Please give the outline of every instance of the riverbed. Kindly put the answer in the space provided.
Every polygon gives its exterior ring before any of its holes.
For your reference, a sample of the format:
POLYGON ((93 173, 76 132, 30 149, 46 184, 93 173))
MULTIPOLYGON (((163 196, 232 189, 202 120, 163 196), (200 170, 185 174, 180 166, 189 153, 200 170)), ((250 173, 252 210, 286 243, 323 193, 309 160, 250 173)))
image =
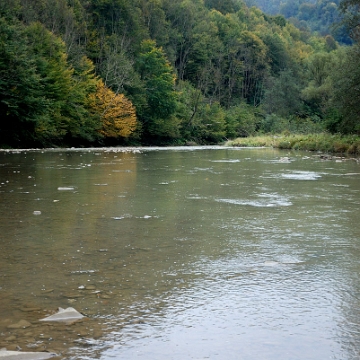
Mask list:
POLYGON ((49 351, 58 354, 58 359, 144 359, 148 360, 221 359, 233 360, 324 359, 354 360, 360 358, 360 223, 358 215, 360 200, 360 164, 352 159, 323 157, 317 154, 276 150, 214 147, 185 147, 181 148, 127 148, 0 151, 0 348, 25 351, 49 351), (71 324, 38 321, 56 312, 60 308, 73 307, 86 317, 71 324))

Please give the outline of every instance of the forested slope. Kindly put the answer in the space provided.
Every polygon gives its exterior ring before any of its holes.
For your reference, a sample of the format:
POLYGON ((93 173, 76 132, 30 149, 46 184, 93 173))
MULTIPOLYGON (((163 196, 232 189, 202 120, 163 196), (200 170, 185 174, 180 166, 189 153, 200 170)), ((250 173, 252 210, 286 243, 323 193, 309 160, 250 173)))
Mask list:
POLYGON ((331 35, 315 36, 294 26, 282 16, 265 15, 256 7, 249 7, 238 0, 4 0, 0 4, 0 145, 16 147, 66 145, 153 144, 216 143, 228 138, 247 136, 256 132, 292 131, 296 132, 329 130, 335 132, 358 133, 357 82, 358 47, 341 48, 331 35), (344 95, 352 85, 351 96, 344 95))
POLYGON ((352 41, 347 32, 345 26, 341 23, 344 17, 339 8, 340 0, 270 0, 246 0, 247 6, 256 6, 266 13, 272 15, 280 14, 282 15, 296 26, 304 31, 316 32, 321 36, 331 35, 339 42, 345 44, 351 44, 352 41))

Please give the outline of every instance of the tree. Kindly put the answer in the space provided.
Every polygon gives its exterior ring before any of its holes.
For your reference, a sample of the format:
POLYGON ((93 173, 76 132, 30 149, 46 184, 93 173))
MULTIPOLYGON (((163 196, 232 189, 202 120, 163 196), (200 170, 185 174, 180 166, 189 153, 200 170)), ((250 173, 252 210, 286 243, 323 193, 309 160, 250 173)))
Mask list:
POLYGON ((275 33, 266 32, 262 39, 267 48, 267 54, 272 74, 277 75, 280 73, 278 72, 285 70, 290 64, 290 59, 283 40, 279 34, 275 33))
POLYGON ((11 23, 5 20, 5 18, 0 18, 0 143, 17 147, 33 145, 35 142, 35 129, 37 120, 47 113, 48 101, 43 97, 42 89, 41 78, 37 71, 36 60, 30 55, 30 51, 26 36, 25 29, 21 23, 14 21, 11 23))
POLYGON ((85 55, 84 41, 85 42, 87 30, 85 9, 81 3, 81 0, 19 0, 21 4, 19 17, 27 26, 35 22, 39 22, 47 29, 64 41, 67 55, 71 60, 72 64, 77 61, 81 61, 81 57, 85 55))
POLYGON ((281 116, 286 117, 293 114, 297 114, 298 115, 302 113, 302 103, 300 95, 300 86, 293 74, 292 70, 285 70, 280 72, 279 76, 275 78, 274 77, 270 78, 267 82, 263 104, 266 112, 270 114, 274 113, 281 116))
POLYGON ((339 114, 338 120, 336 124, 332 123, 332 130, 350 134, 353 133, 360 134, 360 71, 359 67, 360 55, 360 45, 356 44, 350 48, 341 51, 337 59, 336 66, 331 73, 334 89, 334 95, 332 103, 339 114))
POLYGON ((34 59, 40 79, 43 96, 47 102, 47 112, 37 122, 35 129, 36 135, 38 139, 44 142, 61 141, 65 136, 72 137, 72 129, 77 128, 73 124, 81 121, 82 114, 78 113, 79 105, 82 106, 86 98, 79 99, 78 87, 76 87, 73 76, 74 70, 67 61, 67 56, 65 50, 65 45, 60 39, 50 32, 40 23, 34 23, 26 28, 26 33, 31 49, 31 55, 34 59))
POLYGON ((82 59, 75 64, 72 76, 72 82, 71 101, 68 102, 68 115, 70 119, 68 126, 67 138, 69 142, 76 143, 81 142, 84 140, 90 143, 98 140, 99 136, 98 131, 100 127, 99 120, 95 117, 91 116, 88 103, 90 94, 94 94, 97 88, 98 80, 94 70, 94 64, 87 57, 83 56, 82 59))
POLYGON ((126 98, 123 94, 116 94, 110 89, 106 87, 102 80, 99 80, 98 83, 96 93, 90 94, 89 99, 89 104, 92 114, 100 120, 101 126, 98 132, 106 138, 127 138, 136 130, 137 122, 135 109, 130 100, 126 98))
POLYGON ((215 9, 224 14, 230 13, 234 13, 239 10, 239 4, 232 0, 205 0, 205 6, 209 8, 210 9, 215 9))
POLYGON ((245 137, 250 136, 255 134, 257 126, 258 121, 255 115, 254 107, 244 103, 239 104, 241 105, 231 107, 227 110, 225 115, 226 127, 226 135, 228 138, 245 137))
POLYGON ((193 50, 193 46, 196 41, 194 37, 194 30, 197 25, 198 24, 203 21, 207 13, 202 0, 182 0, 178 1, 168 0, 164 0, 164 6, 172 28, 169 34, 169 47, 171 47, 171 53, 174 58, 173 60, 179 80, 185 80, 188 78, 187 69, 189 63, 189 59, 193 50))
POLYGON ((242 43, 241 50, 241 54, 243 65, 243 73, 242 96, 250 104, 255 106, 259 105, 263 94, 263 83, 268 71, 268 64, 266 61, 266 47, 262 40, 255 34, 248 31, 244 31, 241 39, 242 43))
POLYGON ((139 109, 139 117, 141 121, 145 137, 148 136, 160 139, 166 137, 167 122, 172 122, 172 116, 176 109, 175 76, 172 68, 170 64, 167 60, 165 54, 161 48, 157 48, 154 41, 150 40, 144 40, 141 45, 141 51, 137 60, 136 68, 144 85, 145 91, 146 104, 143 108, 139 109))
POLYGON ((211 14, 212 21, 215 23, 218 30, 218 41, 221 41, 222 45, 220 48, 222 56, 217 55, 217 70, 221 72, 215 79, 219 82, 215 82, 217 98, 216 98, 224 107, 229 107, 239 102, 242 97, 243 75, 244 65, 242 48, 243 49, 242 35, 245 30, 246 25, 239 21, 237 15, 231 14, 224 15, 214 10, 211 14))
POLYGON ((103 55, 101 61, 98 62, 98 72, 102 78, 106 86, 110 88, 117 93, 124 91, 124 87, 131 87, 137 79, 137 75, 135 72, 133 67, 134 61, 129 58, 129 54, 127 52, 127 46, 122 39, 114 34, 107 38, 102 51, 103 55))
POLYGON ((344 16, 343 21, 351 36, 357 43, 360 39, 360 4, 359 0, 342 0, 340 3, 340 10, 344 16))
POLYGON ((133 45, 137 45, 139 38, 145 36, 143 27, 140 22, 141 16, 140 17, 141 12, 138 6, 138 1, 122 0, 91 0, 86 3, 87 7, 87 12, 92 18, 92 25, 99 33, 103 33, 107 36, 114 34, 116 34, 121 37, 125 36, 133 42, 133 45))
POLYGON ((196 140, 196 130, 200 125, 202 120, 200 115, 204 104, 204 97, 200 90, 193 87, 190 82, 186 81, 179 81, 177 85, 177 90, 178 94, 177 99, 177 106, 175 115, 180 121, 180 129, 182 138, 187 140, 194 141, 196 140))
POLYGON ((218 36, 218 29, 211 17, 209 17, 197 23, 193 30, 193 41, 192 48, 188 57, 188 61, 185 74, 185 78, 190 81, 208 97, 210 101, 220 101, 222 94, 222 71, 221 66, 223 58, 223 45, 218 36))
POLYGON ((226 135, 225 112, 217 102, 209 103, 199 89, 194 88, 188 81, 184 82, 180 81, 177 86, 177 89, 179 93, 177 110, 175 114, 180 122, 182 139, 198 143, 215 143, 224 139, 226 135))
POLYGON ((226 135, 226 131, 225 114, 219 103, 216 102, 211 104, 206 104, 202 108, 200 114, 202 121, 195 134, 196 137, 200 143, 218 143, 224 139, 226 135))
POLYGON ((73 142, 75 138, 78 143, 84 140, 88 142, 96 140, 96 132, 98 125, 89 114, 87 108, 87 96, 96 89, 96 79, 93 65, 89 59, 83 57, 74 68, 68 63, 64 43, 57 37, 44 28, 40 23, 34 23, 26 27, 14 19, 13 24, 7 23, 4 19, 0 19, 0 113, 1 117, 0 134, 1 142, 17 146, 29 146, 40 145, 45 146, 73 142))
POLYGON ((4 0, 0 2, 0 16, 3 17, 8 20, 13 18, 19 15, 21 8, 20 0, 4 0))
POLYGON ((339 131, 345 133, 353 133, 360 134, 360 74, 359 70, 360 48, 360 4, 359 0, 342 0, 340 4, 340 9, 344 17, 343 22, 349 31, 352 38, 357 43, 350 48, 337 50, 338 55, 335 69, 331 75, 334 86, 334 94, 332 103, 335 107, 337 115, 329 125, 332 131, 339 131))
POLYGON ((334 58, 334 53, 319 52, 311 55, 307 60, 305 66, 306 76, 308 83, 306 87, 301 91, 301 95, 312 115, 316 115, 323 119, 331 108, 330 101, 334 92, 332 79, 330 75, 336 65, 336 61, 334 58))
POLYGON ((169 26, 163 6, 161 0, 142 0, 142 14, 145 27, 148 29, 149 35, 151 39, 155 40, 157 44, 161 46, 165 46, 168 42, 169 38, 169 26))

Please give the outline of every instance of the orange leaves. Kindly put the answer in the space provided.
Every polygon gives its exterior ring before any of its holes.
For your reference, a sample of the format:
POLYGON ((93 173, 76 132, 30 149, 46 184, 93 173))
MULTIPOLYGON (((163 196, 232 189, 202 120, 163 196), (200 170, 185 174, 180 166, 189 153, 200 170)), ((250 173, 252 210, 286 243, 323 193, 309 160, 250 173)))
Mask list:
POLYGON ((122 94, 116 94, 110 89, 106 87, 102 80, 100 80, 97 85, 97 91, 89 96, 91 110, 96 115, 100 117, 101 127, 99 131, 103 136, 116 138, 121 137, 127 138, 134 132, 137 126, 137 121, 135 108, 129 99, 128 99, 122 94))

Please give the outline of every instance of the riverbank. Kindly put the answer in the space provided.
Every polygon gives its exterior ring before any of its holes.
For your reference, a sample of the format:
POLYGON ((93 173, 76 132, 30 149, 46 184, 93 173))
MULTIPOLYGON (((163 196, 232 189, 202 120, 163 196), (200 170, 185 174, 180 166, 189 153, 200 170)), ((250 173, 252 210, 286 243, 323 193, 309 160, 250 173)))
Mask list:
POLYGON ((335 135, 324 133, 319 134, 313 134, 301 135, 297 134, 289 135, 262 135, 243 138, 239 138, 229 141, 225 144, 226 146, 261 147, 270 147, 282 149, 313 151, 318 151, 326 153, 354 155, 360 155, 360 137, 353 135, 335 135))

